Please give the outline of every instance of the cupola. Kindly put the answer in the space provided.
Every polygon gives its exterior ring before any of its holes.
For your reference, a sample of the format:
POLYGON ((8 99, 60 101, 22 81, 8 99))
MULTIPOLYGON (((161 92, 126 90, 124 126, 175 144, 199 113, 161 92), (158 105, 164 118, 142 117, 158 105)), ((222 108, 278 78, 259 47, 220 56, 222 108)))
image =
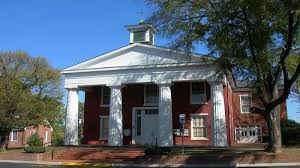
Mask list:
POLYGON ((136 43, 140 43, 145 44, 154 45, 154 38, 155 30, 151 24, 146 23, 143 21, 142 20, 139 24, 135 25, 129 25, 125 26, 130 33, 130 44, 136 43))

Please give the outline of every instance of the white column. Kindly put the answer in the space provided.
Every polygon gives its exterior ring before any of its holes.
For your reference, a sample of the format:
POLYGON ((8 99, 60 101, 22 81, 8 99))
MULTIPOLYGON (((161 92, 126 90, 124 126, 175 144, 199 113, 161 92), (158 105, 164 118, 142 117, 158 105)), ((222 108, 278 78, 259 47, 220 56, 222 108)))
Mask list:
POLYGON ((72 89, 68 89, 67 109, 66 113, 65 122, 65 139, 64 141, 65 145, 78 145, 78 93, 77 89, 73 88, 72 89))
POLYGON ((111 86, 111 95, 110 102, 109 121, 109 133, 108 144, 111 146, 122 146, 123 144, 123 126, 122 107, 122 98, 121 87, 120 85, 118 86, 111 86))
POLYGON ((210 82, 211 94, 211 100, 212 108, 211 106, 212 112, 212 127, 211 136, 212 144, 213 146, 224 147, 228 146, 227 139, 226 121, 225 112, 224 93, 223 88, 223 84, 220 82, 210 82))
POLYGON ((159 139, 158 137, 159 142, 159 146, 165 147, 169 146, 173 146, 173 136, 172 117, 172 108, 171 89, 171 83, 166 83, 164 84, 158 84, 159 88, 159 139))

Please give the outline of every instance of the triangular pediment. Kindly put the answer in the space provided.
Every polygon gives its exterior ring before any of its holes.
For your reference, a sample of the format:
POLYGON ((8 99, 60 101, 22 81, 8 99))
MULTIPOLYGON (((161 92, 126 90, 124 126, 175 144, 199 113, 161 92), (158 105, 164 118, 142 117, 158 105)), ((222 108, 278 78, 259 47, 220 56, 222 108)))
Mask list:
MULTIPOLYGON (((174 52, 174 50, 148 45, 146 45, 135 43, 137 44, 132 44, 110 52, 96 57, 87 61, 81 63, 68 68, 64 69, 64 71, 71 71, 83 69, 87 70, 90 69, 116 68, 119 67, 128 67, 139 66, 156 65, 173 64, 191 62, 191 60, 186 54, 178 52, 174 52)), ((197 62, 201 61, 200 56, 196 59, 196 63, 197 62)), ((193 62, 195 61, 193 58, 193 62)))

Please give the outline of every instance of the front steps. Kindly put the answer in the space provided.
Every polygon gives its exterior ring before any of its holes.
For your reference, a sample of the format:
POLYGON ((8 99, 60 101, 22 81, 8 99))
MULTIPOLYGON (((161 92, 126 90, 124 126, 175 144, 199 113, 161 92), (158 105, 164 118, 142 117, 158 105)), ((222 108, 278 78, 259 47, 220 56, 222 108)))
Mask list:
POLYGON ((107 161, 105 162, 112 161, 116 162, 131 161, 135 161, 143 159, 145 155, 144 150, 144 148, 138 148, 140 147, 135 148, 129 147, 120 147, 116 148, 110 147, 66 147, 60 149, 53 152, 53 160, 58 160, 56 161, 65 160, 73 160, 92 161, 90 162, 97 161, 107 161))

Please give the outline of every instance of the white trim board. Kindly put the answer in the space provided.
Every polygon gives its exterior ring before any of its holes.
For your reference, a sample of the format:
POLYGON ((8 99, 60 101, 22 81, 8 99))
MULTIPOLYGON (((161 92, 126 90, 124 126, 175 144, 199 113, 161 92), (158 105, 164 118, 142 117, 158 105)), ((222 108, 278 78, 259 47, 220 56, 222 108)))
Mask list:
MULTIPOLYGON (((187 58, 186 53, 181 51, 177 51, 172 49, 155 46, 151 45, 147 45, 138 43, 134 43, 118 49, 112 51, 98 56, 94 58, 88 60, 73 66, 66 68, 62 71, 62 73, 66 73, 67 71, 85 68, 98 62, 100 62, 113 58, 118 55, 133 49, 136 48, 140 48, 144 50, 147 49, 153 51, 160 52, 164 52, 164 54, 159 54, 159 56, 168 55, 176 55, 178 56, 176 57, 173 56, 173 58, 182 60, 186 58, 187 58), (178 57, 179 54, 180 57, 178 57)), ((210 61, 215 60, 211 57, 197 54, 191 54, 192 60, 191 58, 191 62, 195 62, 193 61, 199 62, 199 60, 204 59, 208 61, 210 61)))

